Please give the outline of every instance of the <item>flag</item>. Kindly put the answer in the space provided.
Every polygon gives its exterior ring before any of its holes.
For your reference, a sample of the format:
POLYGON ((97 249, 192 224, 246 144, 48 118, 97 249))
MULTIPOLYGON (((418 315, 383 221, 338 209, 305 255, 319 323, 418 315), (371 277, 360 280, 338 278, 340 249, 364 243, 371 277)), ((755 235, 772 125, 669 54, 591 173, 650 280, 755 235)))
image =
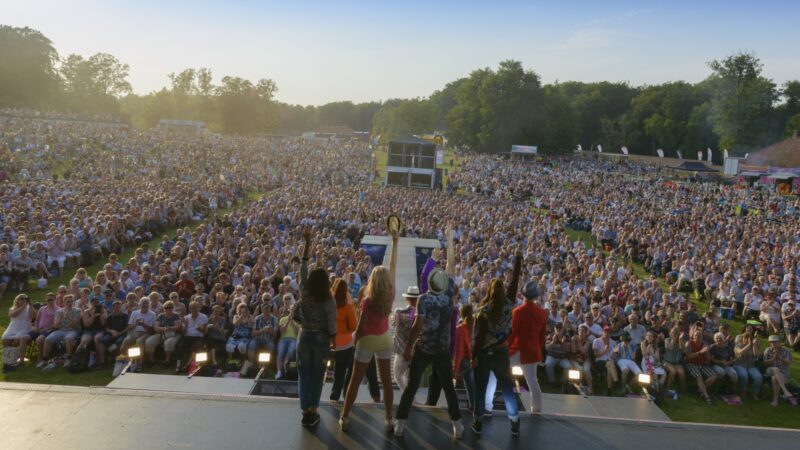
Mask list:
POLYGON ((598 152, 601 153, 602 153, 602 146, 598 144, 597 147, 598 152))
POLYGON ((581 144, 577 144, 577 151, 580 151, 578 152, 582 151, 582 147, 581 144))
POLYGON ((712 150, 709 148, 707 148, 707 160, 708 162, 712 162, 712 150))
POLYGON ((698 150, 697 153, 697 157, 698 161, 702 161, 703 159, 703 154, 702 150, 698 150))
POLYGON ((664 157, 664 153, 663 149, 659 148, 658 150, 657 148, 657 153, 659 158, 663 158, 664 157))
POLYGON ((622 145, 621 150, 624 155, 628 155, 628 148, 626 146, 623 146, 622 145))
POLYGON ((723 150, 724 158, 727 159, 729 157, 728 150, 726 149, 723 150))
POLYGON ((679 159, 683 159, 682 154, 680 150, 677 150, 676 152, 679 159))

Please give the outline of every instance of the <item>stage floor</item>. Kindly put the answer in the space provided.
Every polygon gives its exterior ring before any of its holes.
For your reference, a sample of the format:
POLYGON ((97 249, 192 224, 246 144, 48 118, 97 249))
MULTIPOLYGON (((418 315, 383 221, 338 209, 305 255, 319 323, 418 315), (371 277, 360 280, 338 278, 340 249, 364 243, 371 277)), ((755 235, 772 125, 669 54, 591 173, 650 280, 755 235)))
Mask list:
MULTIPOLYGON (((462 441, 452 440, 450 423, 445 411, 439 408, 412 411, 404 438, 396 438, 383 432, 383 410, 376 406, 363 406, 353 410, 349 432, 340 432, 336 424, 339 409, 329 406, 321 407, 322 422, 313 430, 300 427, 297 400, 259 397, 188 394, 118 389, 0 383, 0 439, 5 449, 172 449, 363 449, 376 448, 399 449, 515 449, 548 448, 571 449, 719 449, 794 448, 800 439, 800 431, 688 424, 671 422, 543 415, 522 417, 521 436, 511 437, 507 419, 501 415, 486 420, 482 437, 466 430, 462 441)), ((466 426, 470 422, 466 416, 463 421, 466 426)))

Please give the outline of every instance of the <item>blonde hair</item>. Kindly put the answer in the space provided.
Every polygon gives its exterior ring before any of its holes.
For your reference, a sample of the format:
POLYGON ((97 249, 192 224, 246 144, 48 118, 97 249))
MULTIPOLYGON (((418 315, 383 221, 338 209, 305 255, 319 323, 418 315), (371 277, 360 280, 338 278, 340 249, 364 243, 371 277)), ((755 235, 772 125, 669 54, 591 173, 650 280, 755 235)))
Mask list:
POLYGON ((387 267, 382 265, 374 267, 369 278, 366 290, 366 294, 371 300, 373 304, 381 314, 388 316, 391 312, 393 303, 392 292, 393 283, 391 273, 387 267))

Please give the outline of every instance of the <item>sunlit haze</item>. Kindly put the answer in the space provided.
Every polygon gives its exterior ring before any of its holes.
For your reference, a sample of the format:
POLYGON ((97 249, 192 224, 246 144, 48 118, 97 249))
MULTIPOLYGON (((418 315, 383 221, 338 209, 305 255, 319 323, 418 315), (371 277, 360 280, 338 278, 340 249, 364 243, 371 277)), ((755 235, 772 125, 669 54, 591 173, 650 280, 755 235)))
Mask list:
POLYGON ((108 52, 130 66, 130 81, 136 94, 146 94, 168 84, 167 74, 188 68, 211 67, 215 81, 228 74, 254 80, 271 77, 278 85, 277 100, 289 103, 317 105, 336 100, 366 101, 426 96, 479 67, 496 67, 500 60, 517 59, 549 83, 558 80, 599 81, 628 81, 634 85, 661 83, 672 80, 700 81, 710 73, 705 63, 740 50, 755 52, 765 65, 764 75, 779 84, 800 74, 800 60, 797 56, 799 2, 785 0, 761 1, 756 9, 751 2, 730 1, 620 2, 539 2, 406 1, 378 5, 374 2, 174 1, 0 1, 3 24, 36 28, 52 40, 60 55, 108 52))

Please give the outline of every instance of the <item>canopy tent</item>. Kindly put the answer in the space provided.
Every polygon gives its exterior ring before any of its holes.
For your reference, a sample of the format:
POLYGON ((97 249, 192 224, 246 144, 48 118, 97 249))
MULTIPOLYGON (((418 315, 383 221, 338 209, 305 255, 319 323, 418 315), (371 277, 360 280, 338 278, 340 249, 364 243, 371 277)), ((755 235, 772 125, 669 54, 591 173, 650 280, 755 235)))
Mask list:
POLYGON ((708 166, 702 162, 696 161, 684 161, 683 163, 677 166, 670 167, 673 169, 685 171, 698 172, 718 173, 719 171, 708 166))

